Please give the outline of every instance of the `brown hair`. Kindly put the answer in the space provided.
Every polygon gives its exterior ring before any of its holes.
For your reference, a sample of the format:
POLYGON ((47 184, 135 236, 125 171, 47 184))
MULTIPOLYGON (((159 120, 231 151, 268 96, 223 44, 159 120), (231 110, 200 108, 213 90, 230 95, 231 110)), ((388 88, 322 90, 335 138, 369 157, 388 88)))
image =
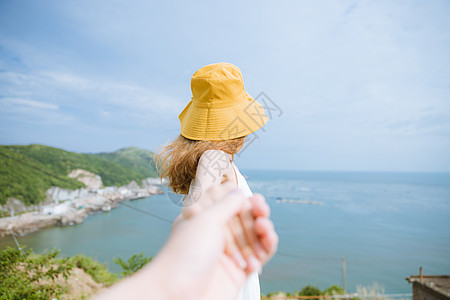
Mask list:
POLYGON ((245 136, 233 139, 220 141, 198 140, 191 140, 179 135, 174 141, 162 147, 161 151, 155 153, 155 164, 161 178, 166 177, 169 181, 169 185, 175 193, 184 194, 188 194, 191 182, 195 177, 199 160, 202 154, 208 150, 221 150, 232 155, 238 153, 244 145, 245 140, 245 136))

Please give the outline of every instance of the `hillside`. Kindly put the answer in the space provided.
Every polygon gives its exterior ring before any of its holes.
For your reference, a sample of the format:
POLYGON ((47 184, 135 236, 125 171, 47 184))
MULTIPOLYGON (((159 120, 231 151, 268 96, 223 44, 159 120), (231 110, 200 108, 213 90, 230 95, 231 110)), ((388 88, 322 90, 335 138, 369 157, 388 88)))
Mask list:
POLYGON ((157 176, 153 161, 153 153, 139 148, 124 148, 112 153, 88 154, 69 152, 61 149, 40 145, 31 145, 27 146, 0 146, 0 204, 4 204, 10 196, 22 200, 26 205, 37 204, 45 199, 45 191, 52 186, 74 189, 85 186, 83 184, 67 176, 69 172, 75 169, 83 169, 101 175, 104 186, 118 186, 127 184, 134 179, 138 182, 145 178, 157 176))
POLYGON ((135 170, 146 177, 158 177, 156 170, 155 164, 153 160, 153 152, 152 152, 134 147, 127 147, 111 153, 102 153, 94 154, 96 156, 107 160, 129 169, 135 170))

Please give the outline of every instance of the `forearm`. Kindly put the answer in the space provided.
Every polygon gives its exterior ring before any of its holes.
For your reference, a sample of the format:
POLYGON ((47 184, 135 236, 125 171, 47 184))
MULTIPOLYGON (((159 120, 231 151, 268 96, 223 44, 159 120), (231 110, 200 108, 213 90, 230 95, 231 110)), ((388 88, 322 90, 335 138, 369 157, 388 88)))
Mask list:
MULTIPOLYGON (((191 247, 187 244, 192 240, 189 238, 183 238, 184 235, 193 237, 191 233, 184 234, 185 228, 181 228, 177 232, 173 232, 170 238, 158 254, 150 263, 133 275, 124 279, 92 299, 95 300, 113 300, 156 299, 161 300, 198 299, 198 287, 195 283, 196 278, 200 276, 202 270, 197 270, 197 264, 193 263, 189 258, 195 254, 204 250, 208 251, 208 247, 198 248, 189 250, 191 247)), ((190 232, 198 232, 202 229, 203 223, 199 224, 190 224, 190 232), (193 231, 193 225, 196 227, 193 231)), ((209 248, 215 248, 212 244, 209 248)))
POLYGON ((93 300, 121 300, 125 299, 129 300, 138 299, 155 299, 168 300, 175 299, 170 295, 171 287, 167 285, 169 280, 162 280, 162 275, 152 261, 151 263, 146 266, 135 274, 122 280, 105 291, 94 297, 93 300))

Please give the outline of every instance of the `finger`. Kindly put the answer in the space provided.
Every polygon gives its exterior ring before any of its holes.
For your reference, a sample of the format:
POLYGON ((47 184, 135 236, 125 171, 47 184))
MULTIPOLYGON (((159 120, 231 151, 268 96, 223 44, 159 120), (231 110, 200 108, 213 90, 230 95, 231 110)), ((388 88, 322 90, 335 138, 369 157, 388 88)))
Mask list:
POLYGON ((252 248, 254 253, 259 259, 263 259, 265 255, 264 251, 262 247, 258 242, 258 238, 255 232, 255 220, 252 212, 252 208, 249 199, 245 199, 243 207, 238 215, 241 225, 243 229, 244 236, 246 240, 248 246, 252 248))
POLYGON ((247 263, 235 243, 234 238, 228 225, 225 234, 225 248, 224 253, 233 260, 238 267, 244 270, 247 268, 247 263))
POLYGON ((232 218, 229 222, 229 227, 235 243, 239 250, 241 252, 245 259, 246 259, 251 255, 253 254, 253 250, 251 249, 250 245, 247 241, 241 221, 239 217, 234 217, 236 218, 232 218))
POLYGON ((262 267, 262 262, 259 260, 253 255, 251 255, 247 260, 247 262, 248 266, 246 270, 247 274, 252 274, 250 273, 257 271, 255 272, 261 273, 262 267))
POLYGON ((253 215, 256 217, 269 217, 270 215, 270 208, 265 200, 265 198, 260 194, 255 194, 255 195, 249 198, 252 208, 253 215))
POLYGON ((263 248, 266 254, 263 258, 263 262, 266 262, 276 251, 279 240, 278 241, 278 236, 275 231, 273 223, 269 219, 265 218, 257 218, 255 221, 255 231, 259 237, 259 241, 263 248))
MULTIPOLYGON (((238 249, 245 259, 247 263, 247 266, 245 270, 248 275, 252 272, 261 270, 261 263, 255 255, 255 251, 252 247, 247 238, 245 232, 245 226, 243 226, 240 217, 234 218, 229 221, 230 226, 230 230, 232 233, 233 237, 238 249)), ((252 231, 254 227, 252 224, 252 231)))
POLYGON ((260 241, 263 246, 266 250, 267 255, 262 262, 264 264, 276 253, 278 245, 279 240, 278 236, 275 232, 271 232, 265 236, 260 239, 260 241))
MULTIPOLYGON (((232 218, 229 222, 228 228, 229 228, 227 235, 226 250, 236 263, 247 272, 252 272, 260 269, 261 264, 255 256, 255 252, 259 257, 260 260, 265 254, 261 245, 255 249, 251 247, 257 243, 257 237, 254 230, 254 218, 251 209, 251 205, 248 199, 242 198, 242 205, 237 217, 232 218)), ((236 192, 240 193, 240 189, 236 192)))
POLYGON ((261 267, 261 263, 255 256, 255 252, 250 246, 256 242, 256 236, 254 232, 254 218, 252 213, 250 204, 243 195, 242 191, 232 187, 234 186, 224 184, 224 186, 215 186, 209 189, 207 195, 208 193, 212 199, 219 199, 226 189, 232 190, 216 203, 209 208, 209 216, 217 221, 228 221, 233 240, 237 249, 234 249, 231 242, 226 246, 228 251, 234 258, 238 265, 244 265, 237 253, 240 253, 245 258, 247 265, 245 272, 248 273, 255 271, 260 271, 261 267), (233 217, 233 213, 236 214, 246 211, 246 213, 241 215, 233 217), (246 202, 247 210, 242 207, 246 202), (248 228, 248 232, 243 229, 248 228))
POLYGON ((253 245, 256 241, 256 235, 254 229, 254 218, 251 209, 252 209, 250 203, 248 199, 244 199, 242 208, 238 215, 240 223, 242 227, 244 235, 249 245, 253 245))
POLYGON ((257 218, 255 221, 255 231, 259 237, 259 241, 267 254, 267 257, 265 257, 265 261, 272 256, 275 252, 277 248, 278 242, 278 236, 275 231, 273 223, 269 219, 265 218, 257 218))
POLYGON ((270 232, 275 232, 274 226, 273 222, 269 219, 267 218, 259 217, 255 219, 255 231, 258 236, 264 236, 268 234, 270 232))

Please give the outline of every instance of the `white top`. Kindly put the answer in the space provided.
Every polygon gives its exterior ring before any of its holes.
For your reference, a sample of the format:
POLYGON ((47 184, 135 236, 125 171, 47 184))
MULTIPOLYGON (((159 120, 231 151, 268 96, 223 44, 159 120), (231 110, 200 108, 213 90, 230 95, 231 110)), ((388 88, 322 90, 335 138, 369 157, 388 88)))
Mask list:
MULTIPOLYGON (((258 273, 254 271, 250 276, 238 295, 237 300, 260 300, 260 287, 258 273)), ((233 162, 232 165, 236 173, 238 185, 238 188, 242 190, 245 196, 248 197, 252 196, 253 194, 246 181, 246 180, 233 162)))

